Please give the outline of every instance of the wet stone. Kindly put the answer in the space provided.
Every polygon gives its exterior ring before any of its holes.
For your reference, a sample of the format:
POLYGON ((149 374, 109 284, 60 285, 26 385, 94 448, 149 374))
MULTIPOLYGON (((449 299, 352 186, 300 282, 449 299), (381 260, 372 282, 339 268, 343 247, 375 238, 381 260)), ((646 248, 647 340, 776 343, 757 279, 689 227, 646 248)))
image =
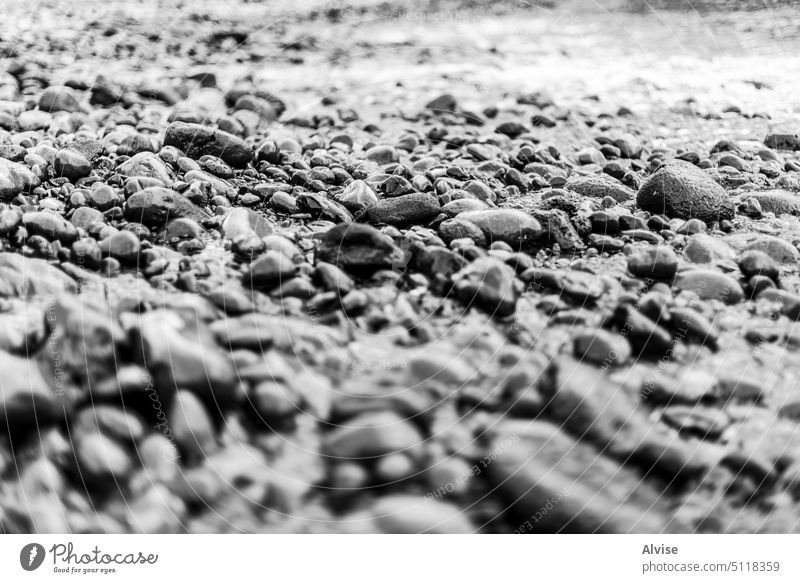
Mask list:
POLYGON ((662 213, 668 216, 686 219, 697 218, 705 222, 710 222, 732 218, 733 210, 726 193, 722 187, 711 179, 709 175, 691 164, 677 161, 663 166, 647 179, 642 185, 637 195, 637 204, 642 208, 654 213, 662 213))
POLYGON ((169 125, 165 133, 164 144, 178 148, 186 153, 189 157, 197 159, 205 155, 215 156, 235 167, 242 167, 252 160, 253 154, 252 149, 245 144, 243 140, 229 133, 197 124, 176 121, 169 125))

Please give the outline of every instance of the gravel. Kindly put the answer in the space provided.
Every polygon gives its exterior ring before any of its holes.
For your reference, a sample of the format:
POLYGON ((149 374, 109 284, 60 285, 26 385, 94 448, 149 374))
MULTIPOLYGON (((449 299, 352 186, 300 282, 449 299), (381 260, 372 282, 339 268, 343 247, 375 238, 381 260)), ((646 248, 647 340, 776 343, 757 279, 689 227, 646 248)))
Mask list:
MULTIPOLYGON (((662 15, 668 24, 685 20, 698 54, 674 55, 672 40, 628 13, 612 13, 640 35, 641 53, 609 32, 608 15, 576 10, 570 36, 542 29, 535 42, 511 30, 533 21, 500 5, 484 9, 473 26, 469 5, 452 4, 464 27, 431 19, 400 27, 396 6, 370 6, 380 18, 350 22, 347 6, 338 14, 236 1, 234 11, 200 0, 197 19, 161 5, 148 12, 91 12, 94 0, 64 13, 41 7, 41 24, 20 37, 0 26, 0 54, 8 67, 0 79, 0 419, 6 428, 0 441, 0 531, 12 533, 421 532, 796 532, 800 507, 796 321, 800 320, 800 152, 797 115, 780 106, 795 91, 796 67, 776 57, 735 67, 701 56, 707 34, 682 13, 662 15), (780 70, 773 87, 755 78, 763 66, 780 70), (261 31, 264 20, 286 23, 261 31), (476 43, 464 63, 466 40, 476 43), (298 42, 293 29, 313 36, 298 42)), ((765 16, 753 13, 756 24, 740 32, 763 42, 765 16)), ((544 6, 537 17, 554 24, 560 13, 544 6)))

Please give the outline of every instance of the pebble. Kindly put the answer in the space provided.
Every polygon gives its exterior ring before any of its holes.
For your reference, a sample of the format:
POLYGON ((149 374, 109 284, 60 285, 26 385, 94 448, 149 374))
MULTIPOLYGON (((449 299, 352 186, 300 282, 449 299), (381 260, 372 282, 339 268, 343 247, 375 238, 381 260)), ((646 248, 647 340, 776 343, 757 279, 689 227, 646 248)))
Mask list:
POLYGON ((38 101, 38 106, 40 110, 48 112, 62 112, 73 113, 82 111, 81 103, 76 92, 71 88, 64 86, 52 86, 45 89, 41 94, 38 101))
POLYGON ((507 243, 514 248, 518 248, 536 241, 542 233, 542 227, 536 219, 525 212, 512 209, 492 209, 463 212, 458 215, 458 220, 473 224, 480 229, 487 242, 498 241, 507 243))
POLYGON ((155 153, 143 152, 133 156, 121 164, 117 169, 120 174, 127 177, 140 177, 156 179, 164 186, 171 185, 173 179, 171 170, 167 166, 155 153))
POLYGON ((735 304, 744 300, 744 293, 738 282, 729 276, 711 270, 695 269, 680 272, 674 284, 675 289, 685 291, 692 291, 701 299, 710 299, 719 300, 728 304, 735 304))
POLYGON ((172 219, 182 217, 201 221, 208 217, 207 213, 192 203, 182 195, 169 189, 155 186, 147 188, 130 196, 125 203, 125 216, 128 221, 138 222, 151 227, 164 227, 172 219))
POLYGON ((424 223, 431 220, 441 212, 441 208, 437 199, 428 193, 413 193, 379 200, 367 208, 367 215, 370 221, 375 224, 404 225, 411 223, 424 223))
POLYGON ((205 457, 213 453, 216 448, 215 429, 211 418, 202 402, 192 392, 180 390, 175 393, 169 408, 169 415, 171 431, 180 450, 191 462, 205 457))
MULTIPOLYGON (((739 532, 792 530, 792 502, 799 496, 796 427, 800 412, 791 384, 800 315, 798 208, 800 142, 792 127, 771 131, 764 144, 712 136, 762 130, 771 114, 688 95, 653 132, 644 126, 656 103, 670 103, 670 83, 632 85, 619 106, 580 90, 559 104, 545 92, 454 92, 453 78, 426 79, 443 64, 436 50, 391 55, 401 71, 410 57, 419 74, 413 83, 387 83, 375 93, 356 82, 339 92, 309 75, 307 88, 323 97, 312 104, 281 78, 316 61, 325 39, 290 37, 282 65, 267 75, 248 75, 238 64, 261 62, 270 48, 247 21, 262 8, 237 13, 235 0, 225 23, 216 16, 163 32, 174 11, 167 2, 122 23, 115 14, 90 14, 79 4, 55 18, 46 4, 12 46, 2 37, 8 72, 0 74, 0 415, 6 437, 0 447, 0 518, 8 532, 387 532, 497 533, 518 532, 739 532), (225 53, 235 66, 216 76, 207 61, 225 53), (162 56, 166 66, 134 66, 143 52, 162 56)), ((598 53, 590 37, 581 58, 629 65, 612 43, 598 53)), ((361 24, 379 65, 391 40, 375 35, 368 18, 361 24)), ((566 62, 573 57, 551 44, 545 25, 540 49, 566 62)), ((364 58, 335 47, 354 75, 364 58)), ((758 11, 747 13, 751 36, 763 32, 758 11)), ((478 28, 460 22, 457 33, 471 40, 478 28)), ((342 18, 337 9, 315 14, 324 23, 342 18)), ((570 94, 556 78, 554 96, 570 94)), ((478 34, 476 52, 492 49, 478 34)), ((448 25, 430 21, 434 36, 448 25)), ((780 84, 761 94, 768 103, 780 84)), ((736 84, 724 88, 737 101, 736 84)))
POLYGON ((129 231, 120 231, 99 242, 99 249, 104 257, 112 257, 125 264, 135 264, 138 259, 141 246, 139 239, 135 234, 129 231))
POLYGON ((750 278, 759 275, 767 277, 777 282, 780 272, 780 266, 768 255, 762 251, 753 249, 745 252, 740 255, 737 262, 741 271, 746 278, 750 278))
POLYGON ((74 225, 60 215, 50 211, 41 211, 37 212, 29 212, 22 215, 22 225, 33 235, 40 235, 50 240, 58 240, 67 245, 78 239, 78 232, 74 225))
POLYGON ((773 260, 779 264, 792 264, 800 261, 800 252, 790 243, 778 237, 764 234, 763 233, 738 233, 726 236, 723 240, 731 247, 738 252, 753 250, 761 251, 770 256, 773 260))
POLYGON ((508 422, 493 440, 490 449, 504 452, 487 468, 493 482, 510 502, 514 518, 509 532, 551 533, 556 532, 631 533, 661 532, 667 520, 657 493, 638 479, 627 479, 632 471, 601 455, 589 444, 574 440, 553 424, 542 421, 532 421, 519 428, 508 422))
POLYGON ((767 191, 748 193, 747 196, 753 198, 757 201, 763 212, 769 212, 773 213, 777 216, 785 214, 797 216, 800 216, 800 194, 782 190, 767 191))
POLYGON ((423 437, 413 425, 401 417, 390 411, 377 411, 362 414, 351 419, 330 433, 325 440, 325 452, 337 461, 360 461, 399 452, 414 453, 421 445, 423 437))
POLYGON ((634 191, 613 178, 604 174, 599 175, 579 176, 568 179, 565 185, 566 189, 577 193, 583 196, 588 197, 601 199, 605 197, 610 197, 619 203, 622 203, 633 200, 636 194, 634 191))
POLYGON ((92 432, 79 437, 75 445, 75 454, 78 467, 77 470, 85 481, 96 486, 108 487, 109 481, 115 485, 110 487, 120 492, 126 479, 132 470, 133 464, 130 456, 121 445, 112 439, 100 433, 92 432))
POLYGON ((67 149, 62 149, 56 155, 54 162, 54 169, 57 175, 65 177, 72 181, 88 176, 92 170, 92 165, 84 156, 77 152, 67 149))
POLYGON ((243 281, 246 285, 250 285, 257 288, 273 288, 290 279, 298 273, 300 267, 284 254, 278 251, 267 251, 265 254, 259 257, 252 262, 247 272, 243 277, 243 281))
POLYGON ((359 224, 340 224, 330 229, 320 238, 316 253, 317 260, 335 265, 346 271, 358 274, 383 269, 388 269, 403 262, 406 258, 404 252, 393 244, 391 239, 371 226, 359 224))
POLYGON ((678 257, 672 247, 662 245, 649 247, 637 251, 630 255, 628 259, 628 270, 634 275, 641 277, 647 277, 659 279, 668 279, 673 277, 677 272, 679 261, 678 257))
POLYGON ((14 435, 30 432, 38 432, 54 423, 64 415, 64 403, 56 396, 43 375, 42 371, 34 361, 0 351, 0 407, 2 411, 0 422, 14 435))
POLYGON ((400 534, 469 534, 475 532, 476 528, 470 522, 465 513, 453 504, 436 500, 428 500, 422 497, 395 494, 383 497, 374 503, 368 512, 377 532, 400 534))
POLYGON ((454 289, 459 298, 467 305, 477 305, 491 315, 499 317, 511 316, 516 310, 516 306, 519 294, 519 287, 514 278, 514 270, 504 263, 494 258, 484 257, 475 260, 454 276, 454 289))
POLYGON ((589 331, 576 335, 573 340, 575 358, 584 359, 600 366, 618 366, 625 363, 631 356, 630 346, 623 336, 604 330, 589 331))
POLYGON ((196 159, 206 155, 216 156, 232 166, 239 168, 247 165, 253 159, 253 151, 244 141, 237 137, 221 130, 217 130, 198 124, 175 121, 167 127, 164 138, 164 146, 173 146, 185 152, 187 156, 196 159))
POLYGON ((39 181, 27 167, 0 157, 0 198, 9 199, 18 194, 26 191, 38 185, 39 181))
POLYGON ((724 240, 702 233, 698 233, 690 236, 683 251, 684 256, 690 261, 694 263, 703 264, 732 260, 735 258, 735 252, 724 240))
POLYGON ((130 325, 141 364, 153 373, 154 388, 162 394, 181 388, 193 391, 200 396, 212 399, 219 407, 235 401, 240 397, 237 388, 236 370, 231 357, 217 346, 211 334, 201 322, 183 318, 176 312, 152 311, 143 314, 130 325))

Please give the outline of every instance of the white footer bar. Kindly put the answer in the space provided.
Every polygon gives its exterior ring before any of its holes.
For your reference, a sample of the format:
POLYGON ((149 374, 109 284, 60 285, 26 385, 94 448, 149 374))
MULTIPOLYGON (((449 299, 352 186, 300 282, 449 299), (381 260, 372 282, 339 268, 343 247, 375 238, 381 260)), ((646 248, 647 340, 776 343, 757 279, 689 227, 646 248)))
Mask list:
POLYGON ((481 535, 453 536, 345 535, 175 535, 153 536, 104 535, 0 535, 0 581, 42 581, 91 580, 121 582, 161 581, 170 578, 200 577, 203 582, 240 583, 252 581, 350 583, 506 582, 570 580, 627 582, 631 581, 800 581, 800 535, 708 535, 644 536, 570 535, 548 536, 481 535))

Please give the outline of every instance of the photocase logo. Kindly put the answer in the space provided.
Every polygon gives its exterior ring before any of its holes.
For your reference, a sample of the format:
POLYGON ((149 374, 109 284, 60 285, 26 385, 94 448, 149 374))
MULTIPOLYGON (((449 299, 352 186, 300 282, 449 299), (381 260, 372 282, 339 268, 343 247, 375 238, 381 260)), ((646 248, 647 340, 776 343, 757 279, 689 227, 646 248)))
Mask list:
POLYGON ((30 543, 23 547, 20 553, 20 563, 23 569, 27 571, 33 571, 40 567, 44 560, 46 553, 44 548, 41 544, 35 543, 30 543))

